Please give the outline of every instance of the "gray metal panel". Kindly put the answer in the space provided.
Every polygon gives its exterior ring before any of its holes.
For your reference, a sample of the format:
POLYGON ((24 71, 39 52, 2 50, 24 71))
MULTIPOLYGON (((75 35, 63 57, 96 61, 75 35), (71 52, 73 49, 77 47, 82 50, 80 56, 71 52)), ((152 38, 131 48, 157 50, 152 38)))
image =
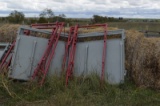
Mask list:
POLYGON ((75 75, 87 74, 94 71, 94 72, 99 71, 97 72, 98 74, 100 69, 101 69, 102 60, 103 40, 102 42, 100 41, 91 41, 89 42, 85 42, 77 43, 76 53, 75 58, 75 68, 74 73, 75 71, 75 75))
MULTIPOLYGON (((104 32, 92 32, 90 33, 78 34, 78 38, 92 37, 100 36, 104 36, 104 32)), ((121 35, 121 39, 125 39, 124 30, 122 29, 118 29, 120 30, 114 30, 108 31, 107 35, 109 36, 113 36, 119 34, 121 35)))
POLYGON ((65 42, 63 41, 58 41, 57 47, 56 48, 54 57, 51 63, 48 75, 52 75, 55 74, 59 75, 62 69, 62 64, 65 51, 65 42))
MULTIPOLYGON (((24 35, 24 30, 27 30, 40 33, 51 35, 53 33, 50 31, 44 30, 33 28, 26 26, 21 26, 18 31, 19 32, 17 32, 19 36, 24 35)), ((61 36, 66 37, 68 37, 68 34, 63 32, 61 32, 61 36)))
MULTIPOLYGON (((109 82, 111 84, 116 84, 123 83, 124 81, 124 72, 125 68, 124 64, 125 62, 124 43, 125 36, 124 34, 124 30, 118 30, 114 31, 110 31, 109 30, 108 35, 112 36, 111 35, 121 34, 121 38, 112 39, 108 39, 107 42, 107 49, 106 53, 107 53, 106 59, 105 70, 105 80, 109 82)), ((75 68, 74 72, 76 76, 83 74, 85 75, 91 73, 96 73, 100 76, 101 75, 102 65, 102 61, 103 43, 104 45, 103 40, 95 40, 97 41, 79 42, 78 41, 77 46, 75 60, 75 68)), ((90 37, 95 36, 103 36, 103 33, 99 33, 93 32, 95 33, 91 33, 83 34, 79 35, 79 39, 81 36, 82 38, 90 36, 90 37)))
MULTIPOLYGON (((21 26, 18 31, 18 35, 23 35, 23 31, 26 30, 34 31, 37 32, 47 34, 49 34, 50 36, 51 32, 51 31, 42 30, 38 29, 25 26, 21 26)), ((92 32, 90 33, 86 33, 78 34, 78 38, 92 37, 99 36, 104 36, 104 32, 92 32)), ((108 37, 109 36, 112 36, 113 34, 113 36, 117 34, 121 34, 121 38, 124 39, 125 39, 124 30, 125 29, 119 29, 117 30, 111 30, 107 32, 108 37)), ((68 38, 68 34, 67 33, 63 33, 62 31, 61 36, 64 37, 68 38)))
POLYGON ((27 30, 37 32, 47 34, 51 34, 51 32, 50 31, 42 30, 34 28, 33 28, 26 26, 21 26, 18 31, 18 35, 23 35, 24 33, 23 34, 24 30, 27 30))
POLYGON ((124 42, 119 39, 109 39, 107 45, 108 43, 107 50, 106 63, 105 70, 106 68, 105 74, 105 78, 109 83, 114 84, 118 84, 124 81, 124 70, 125 70, 123 66, 124 63, 122 63, 124 57, 122 57, 123 51, 122 52, 123 46, 122 48, 123 44, 123 43, 124 42))
POLYGON ((0 62, 4 54, 7 50, 9 45, 9 43, 0 43, 0 62))
MULTIPOLYGON (((14 51, 14 54, 11 67, 12 67, 10 76, 12 78, 27 80, 29 80, 30 76, 32 75, 33 71, 37 65, 41 58, 48 43, 48 40, 43 38, 34 37, 28 36, 24 36, 23 34, 19 33, 20 34, 18 37, 14 51)), ((90 73, 95 72, 99 75, 101 74, 102 66, 102 59, 103 43, 104 45, 103 40, 97 40, 93 41, 77 42, 77 45, 75 57, 75 63, 74 72, 76 76, 83 74, 85 75, 90 73)), ((125 37, 124 34, 124 30, 117 30, 115 31, 108 31, 108 36, 119 34, 121 35, 121 38, 108 39, 107 42, 107 52, 105 70, 105 80, 112 84, 118 84, 124 81, 124 69, 125 71, 124 62, 124 41, 125 37)), ((55 52, 54 58, 52 61, 49 71, 48 75, 52 75, 55 73, 59 74, 61 70, 62 64, 63 56, 65 52, 65 42, 63 41, 59 41, 55 52)), ((103 36, 103 33, 88 33, 86 34, 79 34, 78 37, 81 38, 96 36, 103 36)), ((38 29, 34 29, 32 30, 36 30, 38 29)), ((64 35, 60 35, 63 36, 64 38, 64 35)))
MULTIPOLYGON (((47 39, 35 37, 29 36, 24 36, 22 35, 17 38, 16 46, 15 44, 15 46, 13 58, 11 64, 11 69, 9 75, 9 77, 16 79, 25 80, 29 80, 35 69, 38 63, 42 57, 46 47, 47 47, 48 41, 47 39)), ((51 63, 48 75, 53 75, 57 70, 59 74, 60 70, 61 71, 63 57, 65 49, 65 42, 61 41, 59 41, 57 45, 57 47, 55 53, 54 58, 51 63)))
MULTIPOLYGON (((82 74, 86 75, 90 73, 97 73, 100 77, 101 73, 102 67, 102 62, 103 44, 103 40, 99 40, 97 41, 92 41, 80 43, 77 43, 77 46, 75 58, 75 67, 74 74, 78 76, 82 74)), ((124 78, 124 57, 123 52, 124 54, 123 47, 124 43, 123 42, 121 39, 108 39, 107 42, 107 49, 106 53, 107 53, 106 59, 105 70, 105 80, 112 84, 117 84, 123 82, 124 78)))
POLYGON ((18 36, 15 47, 13 57, 11 64, 11 69, 9 73, 9 77, 22 80, 29 80, 29 79, 33 73, 33 71, 37 65, 37 64, 40 60, 47 45, 48 41, 47 39, 42 38, 38 38, 30 36, 18 36))

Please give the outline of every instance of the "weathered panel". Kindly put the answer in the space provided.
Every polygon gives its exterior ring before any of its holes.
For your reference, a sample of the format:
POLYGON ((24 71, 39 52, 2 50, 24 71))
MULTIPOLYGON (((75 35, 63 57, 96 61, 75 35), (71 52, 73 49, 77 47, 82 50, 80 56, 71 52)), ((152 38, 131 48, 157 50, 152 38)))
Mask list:
MULTIPOLYGON (((46 47, 47 47, 48 41, 47 39, 38 37, 26 36, 22 34, 20 29, 17 39, 16 45, 14 49, 14 53, 11 66, 9 77, 17 79, 25 80, 29 80, 34 70, 41 58, 44 52, 46 47)), ((84 75, 95 72, 100 76, 101 75, 102 65, 102 55, 104 43, 103 40, 103 33, 89 33, 85 34, 80 34, 78 35, 78 39, 89 37, 97 37, 102 36, 102 39, 96 40, 96 39, 89 41, 77 42, 75 58, 74 73, 74 75, 78 76, 83 74, 84 75)), ((118 38, 107 39, 107 45, 105 71, 105 80, 112 84, 118 84, 123 82, 124 80, 124 69, 125 71, 124 62, 124 41, 125 37, 124 34, 124 30, 117 30, 115 31, 109 31, 108 33, 108 37, 111 36, 120 35, 120 37, 118 38)), ((48 75, 58 74, 61 72, 62 68, 63 57, 65 52, 65 45, 66 41, 60 40, 59 41, 56 48, 54 57, 51 63, 48 75)), ((37 31, 39 31, 35 29, 31 29, 37 31)), ((61 37, 65 37, 62 34, 61 37)), ((51 33, 49 32, 44 32, 47 33, 51 33)))

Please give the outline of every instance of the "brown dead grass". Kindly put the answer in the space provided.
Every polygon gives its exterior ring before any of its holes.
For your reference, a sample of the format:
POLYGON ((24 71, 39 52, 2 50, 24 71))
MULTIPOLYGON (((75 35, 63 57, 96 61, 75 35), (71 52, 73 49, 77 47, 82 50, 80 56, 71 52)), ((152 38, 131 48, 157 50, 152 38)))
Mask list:
POLYGON ((12 41, 16 38, 16 34, 18 29, 20 25, 16 24, 3 24, 5 25, 1 25, 0 28, 0 42, 8 42, 12 41))
POLYGON ((147 38, 143 35, 145 34, 140 33, 137 31, 131 30, 127 30, 129 31, 126 31, 126 67, 130 74, 130 75, 136 84, 140 86, 148 87, 160 89, 160 46, 159 48, 160 42, 160 38, 147 38))
MULTIPOLYGON (((20 26, 19 24, 3 24, 5 25, 1 25, 0 28, 0 42, 10 42, 14 40, 16 38, 18 29, 20 26)), ((82 33, 95 32, 100 32, 98 31, 102 32, 105 30, 102 28, 82 28, 80 29, 79 29, 78 33, 82 33)), ((47 36, 42 34, 38 35, 33 34, 33 36, 39 36, 43 37, 48 38, 48 34, 47 36)), ((66 31, 64 32, 69 33, 69 27, 66 27, 62 32, 66 31)), ((109 27, 108 30, 115 30, 118 28, 109 27)), ((50 31, 52 30, 47 30, 50 31)))
MULTIPOLYGON (((80 28, 78 31, 78 33, 83 33, 96 32, 103 32, 105 30, 103 28, 99 27, 95 28, 80 28)), ((109 27, 108 26, 108 30, 115 30, 119 28, 109 27)), ((67 28, 69 27, 65 28, 65 32, 68 33, 69 33, 69 28, 67 28)))

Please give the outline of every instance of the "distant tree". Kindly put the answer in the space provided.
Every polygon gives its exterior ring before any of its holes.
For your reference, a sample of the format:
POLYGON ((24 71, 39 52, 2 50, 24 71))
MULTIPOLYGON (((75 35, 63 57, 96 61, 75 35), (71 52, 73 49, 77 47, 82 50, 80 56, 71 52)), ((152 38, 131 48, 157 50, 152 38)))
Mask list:
POLYGON ((58 22, 56 21, 61 22, 66 22, 66 19, 62 17, 58 16, 56 16, 53 18, 53 22, 58 22))
POLYGON ((42 17, 40 17, 38 21, 38 23, 47 23, 48 22, 46 18, 42 17))
POLYGON ((101 17, 97 15, 93 15, 93 22, 96 23, 100 21, 101 19, 101 17))
POLYGON ((108 21, 106 20, 108 20, 106 16, 105 17, 97 15, 93 15, 93 22, 96 23, 103 23, 108 21))
POLYGON ((117 19, 122 20, 123 20, 123 17, 120 17, 117 19))
POLYGON ((64 14, 59 14, 59 17, 65 18, 67 16, 64 14))
POLYGON ((1 17, 0 19, 0 23, 8 23, 8 17, 1 17))
POLYGON ((55 16, 53 11, 50 9, 47 8, 45 9, 41 12, 39 16, 45 18, 47 18, 45 19, 49 22, 51 22, 53 17, 55 16))
POLYGON ((93 19, 91 20, 93 24, 94 23, 99 23, 112 22, 125 22, 125 19, 124 21, 123 17, 116 18, 112 17, 102 16, 97 15, 93 15, 93 19))
POLYGON ((23 12, 19 12, 16 10, 15 10, 11 12, 8 17, 9 22, 14 23, 22 23, 23 20, 24 22, 25 16, 23 12))
POLYGON ((108 21, 111 22, 118 21, 113 17, 108 17, 108 21))

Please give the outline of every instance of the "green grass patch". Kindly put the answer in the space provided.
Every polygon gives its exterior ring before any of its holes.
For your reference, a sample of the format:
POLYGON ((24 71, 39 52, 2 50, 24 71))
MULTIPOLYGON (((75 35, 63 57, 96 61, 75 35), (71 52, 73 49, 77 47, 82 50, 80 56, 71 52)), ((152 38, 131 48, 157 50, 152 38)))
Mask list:
POLYGON ((73 79, 69 81, 69 84, 66 88, 65 83, 65 79, 66 78, 62 77, 53 76, 47 79, 44 85, 41 87, 35 82, 17 82, 10 80, 3 76, 0 77, 0 105, 7 105, 11 106, 15 105, 22 106, 20 105, 27 106, 41 106, 45 105, 62 106, 104 106, 102 105, 109 106, 113 106, 136 105, 140 106, 145 105, 155 106, 160 104, 160 92, 155 90, 137 87, 131 82, 127 80, 124 84, 116 85, 111 85, 107 83, 100 85, 100 81, 98 76, 94 75, 91 75, 86 77, 73 78, 73 79))
POLYGON ((136 30, 149 31, 147 30, 152 31, 158 31, 159 33, 160 23, 160 22, 109 22, 108 25, 110 27, 116 27, 120 29, 130 30, 131 29, 136 30))

